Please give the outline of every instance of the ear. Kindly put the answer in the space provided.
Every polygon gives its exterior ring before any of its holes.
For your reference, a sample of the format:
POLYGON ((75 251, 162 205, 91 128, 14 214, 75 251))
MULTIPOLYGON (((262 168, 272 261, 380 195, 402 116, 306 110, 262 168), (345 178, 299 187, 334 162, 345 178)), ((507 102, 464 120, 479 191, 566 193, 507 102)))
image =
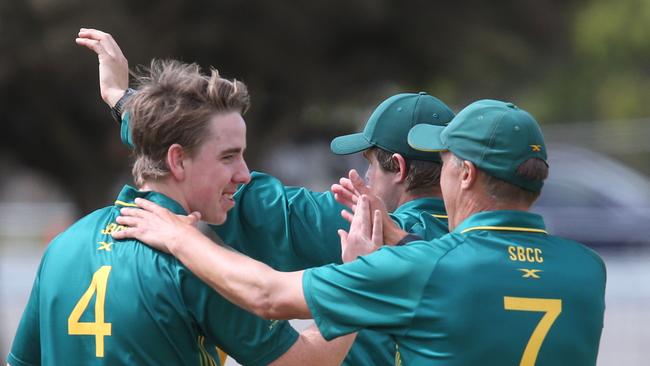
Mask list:
POLYGON ((174 179, 180 181, 184 180, 185 174, 185 170, 184 163, 185 155, 183 147, 177 143, 171 145, 168 149, 167 153, 166 162, 171 174, 174 179))
POLYGON ((478 169, 473 163, 469 161, 464 160, 461 169, 461 189, 467 190, 472 188, 476 183, 478 175, 478 169))
POLYGON ((395 173, 396 175, 396 183, 403 183, 405 180, 408 174, 406 161, 404 157, 400 154, 396 153, 391 156, 392 160, 397 163, 398 169, 399 170, 395 173))

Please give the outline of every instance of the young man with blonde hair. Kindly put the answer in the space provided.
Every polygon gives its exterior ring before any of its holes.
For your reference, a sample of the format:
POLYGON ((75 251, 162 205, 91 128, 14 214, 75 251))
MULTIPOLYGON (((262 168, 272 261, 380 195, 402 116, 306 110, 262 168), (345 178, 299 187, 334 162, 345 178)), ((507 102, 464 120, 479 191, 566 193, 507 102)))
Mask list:
MULTIPOLYGON (((110 235, 124 229, 116 220, 121 208, 134 206, 135 198, 146 198, 178 214, 197 212, 209 223, 218 224, 225 222, 227 211, 235 205, 232 197, 239 185, 251 179, 243 155, 246 145, 246 125, 241 115, 249 108, 249 96, 244 83, 222 79, 214 69, 210 75, 201 74, 198 65, 171 61, 153 61, 149 71, 138 78, 140 92, 125 105, 132 114, 131 137, 136 144, 133 176, 139 187, 124 186, 113 205, 98 210, 79 220, 52 241, 42 259, 30 297, 7 360, 13 366, 49 364, 58 365, 215 365, 221 363, 216 345, 243 364, 303 365, 306 356, 315 357, 321 364, 337 364, 344 356, 354 336, 327 343, 312 329, 299 334, 285 321, 264 320, 234 305, 215 292, 173 257, 146 247, 136 240, 114 241, 110 235)), ((78 42, 91 48, 95 45, 87 39, 78 42)))

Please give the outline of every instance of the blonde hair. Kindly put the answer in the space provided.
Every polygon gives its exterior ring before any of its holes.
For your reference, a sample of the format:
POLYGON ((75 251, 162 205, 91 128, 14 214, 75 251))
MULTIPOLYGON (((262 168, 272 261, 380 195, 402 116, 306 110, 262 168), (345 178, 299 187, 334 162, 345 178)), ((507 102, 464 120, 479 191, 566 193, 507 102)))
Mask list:
POLYGON ((191 156, 210 134, 208 121, 217 113, 237 112, 243 115, 250 107, 250 97, 244 84, 236 80, 231 81, 220 77, 218 71, 211 68, 210 77, 201 73, 200 66, 194 63, 188 64, 173 60, 152 60, 150 68, 141 70, 135 81, 139 91, 126 104, 125 109, 129 114, 135 160, 132 172, 136 185, 141 186, 147 180, 157 179, 166 176, 169 172, 166 160, 167 151, 172 144, 177 143, 191 156))

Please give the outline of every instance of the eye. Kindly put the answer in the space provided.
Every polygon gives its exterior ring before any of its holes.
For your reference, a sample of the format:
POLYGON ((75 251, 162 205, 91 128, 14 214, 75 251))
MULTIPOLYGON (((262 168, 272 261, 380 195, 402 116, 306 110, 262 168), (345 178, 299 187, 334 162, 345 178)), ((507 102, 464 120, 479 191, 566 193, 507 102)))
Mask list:
POLYGON ((221 157, 221 160, 226 161, 232 161, 235 157, 235 155, 233 154, 228 154, 230 155, 225 155, 221 157))

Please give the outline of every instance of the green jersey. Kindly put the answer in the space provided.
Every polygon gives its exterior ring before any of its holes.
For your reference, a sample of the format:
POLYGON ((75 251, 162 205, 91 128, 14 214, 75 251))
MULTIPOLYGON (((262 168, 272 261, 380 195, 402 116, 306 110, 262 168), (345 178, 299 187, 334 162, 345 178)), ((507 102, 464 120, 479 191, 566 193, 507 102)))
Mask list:
MULTIPOLYGON (((220 226, 213 226, 214 231, 227 243, 236 249, 281 271, 292 271, 334 263, 341 263, 341 249, 337 229, 349 230, 349 223, 340 216, 340 211, 345 207, 337 203, 330 192, 313 192, 304 188, 284 186, 277 178, 261 173, 253 172, 249 183, 241 186, 234 196, 236 203, 235 207, 229 211, 226 222, 220 226)), ((442 200, 438 198, 420 198, 401 205, 391 216, 403 229, 414 233, 428 240, 437 238, 447 233, 446 216, 442 200)), ((395 343, 391 337, 371 330, 364 330, 359 333, 344 362, 347 365, 378 365, 392 363, 395 357, 395 343)))
POLYGON ((325 338, 329 339, 367 328, 389 335, 397 341, 399 352, 395 361, 402 365, 538 365, 595 365, 603 322, 606 272, 604 263, 599 256, 579 243, 547 235, 541 216, 523 211, 494 211, 477 213, 468 218, 451 233, 432 242, 418 241, 399 247, 383 247, 376 252, 342 265, 330 265, 305 271, 303 278, 304 296, 318 327, 325 338))
POLYGON ((179 214, 186 214, 178 203, 159 193, 138 191, 126 185, 113 206, 98 210, 81 219, 52 241, 42 259, 31 294, 7 361, 13 366, 49 364, 54 365, 219 365, 216 345, 243 364, 266 365, 287 351, 297 339, 298 335, 287 322, 266 321, 233 305, 200 280, 172 256, 157 251, 134 240, 112 241, 111 233, 124 228, 114 222, 121 207, 132 206, 135 197, 144 197, 179 214))
POLYGON ((427 197, 412 200, 401 205, 389 216, 404 230, 410 233, 416 234, 424 240, 431 240, 439 238, 448 233, 448 226, 447 219, 448 219, 442 198, 427 197))

